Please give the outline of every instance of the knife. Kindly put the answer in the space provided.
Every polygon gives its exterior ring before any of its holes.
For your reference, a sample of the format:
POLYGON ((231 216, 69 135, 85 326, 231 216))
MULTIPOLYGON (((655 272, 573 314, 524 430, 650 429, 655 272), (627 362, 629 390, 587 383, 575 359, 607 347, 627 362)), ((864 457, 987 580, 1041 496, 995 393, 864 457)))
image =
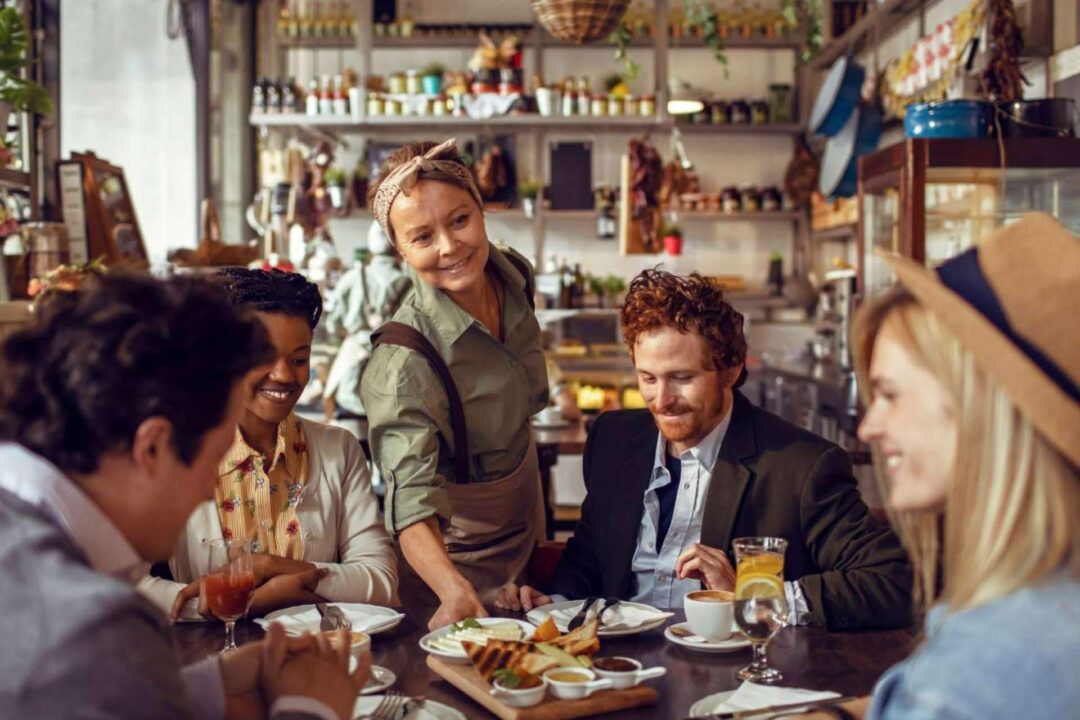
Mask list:
POLYGON ((588 613, 592 608, 602 598, 591 596, 586 598, 583 602, 580 610, 570 621, 567 627, 568 631, 573 631, 585 623, 588 613))

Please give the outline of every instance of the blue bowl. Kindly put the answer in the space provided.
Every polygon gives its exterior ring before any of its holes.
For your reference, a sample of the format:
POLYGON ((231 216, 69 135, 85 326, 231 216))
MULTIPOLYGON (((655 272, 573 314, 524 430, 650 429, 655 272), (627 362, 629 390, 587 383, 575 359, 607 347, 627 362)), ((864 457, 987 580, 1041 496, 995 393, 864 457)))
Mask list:
POLYGON ((988 102, 969 100, 949 100, 936 102, 907 105, 904 120, 905 136, 911 138, 983 138, 989 136, 992 123, 993 106, 988 102))

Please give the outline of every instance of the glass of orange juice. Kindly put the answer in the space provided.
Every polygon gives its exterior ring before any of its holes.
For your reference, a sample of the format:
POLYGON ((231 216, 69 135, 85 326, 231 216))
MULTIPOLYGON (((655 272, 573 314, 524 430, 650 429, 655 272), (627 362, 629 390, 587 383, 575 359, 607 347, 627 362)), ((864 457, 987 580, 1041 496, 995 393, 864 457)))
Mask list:
POLYGON ((753 658, 750 665, 737 672, 738 677, 757 683, 770 684, 782 680, 782 674, 767 664, 766 649, 770 639, 787 623, 788 611, 783 580, 784 555, 787 544, 786 540, 770 537, 748 537, 735 539, 733 543, 736 561, 735 610, 736 623, 751 642, 753 649, 753 658))

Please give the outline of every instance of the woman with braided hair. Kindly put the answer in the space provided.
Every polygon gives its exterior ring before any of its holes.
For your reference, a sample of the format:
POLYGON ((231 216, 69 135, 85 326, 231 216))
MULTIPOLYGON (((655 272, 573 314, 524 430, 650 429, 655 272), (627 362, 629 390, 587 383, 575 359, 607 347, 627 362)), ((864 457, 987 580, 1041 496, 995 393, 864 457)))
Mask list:
POLYGON ((159 578, 146 578, 141 587, 176 620, 200 618, 199 580, 207 572, 207 541, 219 538, 242 538, 252 542, 257 583, 251 613, 258 615, 292 605, 329 601, 389 604, 396 602, 397 570, 392 548, 379 520, 366 461, 357 440, 347 431, 298 418, 292 411, 309 378, 313 332, 323 311, 319 289, 297 273, 229 268, 217 273, 235 304, 253 310, 266 327, 275 352, 272 362, 248 374, 244 380, 245 406, 232 445, 219 466, 214 502, 201 505, 191 517, 169 566, 175 582, 159 578))
POLYGON ((544 527, 539 471, 528 419, 548 404, 548 386, 539 326, 532 310, 533 272, 522 256, 495 247, 488 241, 481 197, 472 175, 450 139, 442 144, 427 143, 404 146, 391 155, 368 196, 374 215, 404 261, 413 286, 390 322, 373 334, 374 349, 361 381, 361 395, 367 414, 372 455, 387 483, 386 526, 397 538, 408 567, 402 570, 402 596, 434 592, 440 606, 428 623, 433 629, 472 616, 486 616, 484 602, 493 600, 500 587, 519 578, 544 527))

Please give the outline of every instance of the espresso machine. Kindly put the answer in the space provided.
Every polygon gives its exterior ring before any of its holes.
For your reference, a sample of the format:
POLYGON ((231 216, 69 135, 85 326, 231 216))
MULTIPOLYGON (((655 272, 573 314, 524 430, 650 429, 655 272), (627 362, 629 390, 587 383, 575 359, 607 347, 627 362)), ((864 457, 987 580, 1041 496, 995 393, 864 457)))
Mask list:
POLYGON ((821 290, 816 314, 817 332, 815 358, 823 362, 832 362, 845 371, 850 371, 852 367, 850 343, 850 325, 855 305, 856 273, 855 269, 839 269, 827 272, 821 290))

